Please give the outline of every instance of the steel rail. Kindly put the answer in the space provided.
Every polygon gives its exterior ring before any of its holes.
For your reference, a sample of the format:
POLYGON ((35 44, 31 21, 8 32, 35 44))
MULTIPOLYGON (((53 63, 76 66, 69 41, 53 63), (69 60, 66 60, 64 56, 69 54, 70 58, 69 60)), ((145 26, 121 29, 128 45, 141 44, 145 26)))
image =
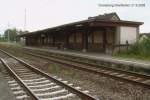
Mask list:
MULTIPOLYGON (((99 70, 101 66, 102 69, 110 70, 114 71, 128 74, 136 76, 139 76, 145 78, 150 79, 150 75, 137 73, 135 72, 123 70, 115 68, 107 67, 103 65, 97 65, 85 62, 79 61, 75 61, 74 59, 74 61, 70 59, 65 59, 64 57, 64 60, 67 60, 73 62, 82 64, 87 65, 92 67, 99 68, 99 70)), ((60 58, 55 56, 51 56, 58 59, 62 59, 60 58)))
MULTIPOLYGON (((150 89, 150 84, 146 84, 141 82, 138 82, 133 80, 120 77, 115 76, 113 75, 107 74, 97 70, 92 70, 94 69, 87 68, 77 65, 76 65, 72 63, 66 63, 66 60, 65 62, 61 60, 55 58, 51 58, 46 56, 39 55, 35 54, 37 55, 29 53, 27 53, 33 56, 39 57, 45 59, 49 60, 53 62, 69 66, 69 67, 73 67, 73 68, 85 71, 92 73, 101 75, 112 78, 116 80, 119 80, 132 83, 134 84, 141 85, 145 87, 150 89)), ((121 73, 121 71, 123 75, 123 73, 137 76, 137 77, 141 75, 141 77, 145 78, 150 79, 150 76, 148 76, 141 74, 129 72, 115 69, 112 71, 116 71, 121 73)), ((112 67, 111 69, 107 68, 110 70, 112 70, 112 67)))
MULTIPOLYGON (((65 60, 77 63, 87 65, 92 67, 99 68, 99 70, 101 66, 102 69, 113 70, 114 71, 126 73, 131 75, 138 76, 145 78, 150 79, 150 75, 137 73, 135 72, 128 71, 115 68, 107 67, 103 65, 97 65, 85 62, 72 60, 71 59, 63 58, 64 61, 65 60)), ((40 57, 40 55, 42 59, 43 58, 48 59, 50 57, 48 56, 47 58, 46 55, 44 57, 41 53, 41 56, 38 52, 38 54, 28 53, 27 54, 40 57)), ((60 58, 56 56, 50 56, 52 57, 57 59, 61 59, 62 61, 62 58, 60 58)))
MULTIPOLYGON (((94 61, 101 61, 107 63, 109 63, 117 65, 122 65, 124 64, 120 62, 123 60, 117 60, 117 62, 112 61, 108 61, 102 58, 105 58, 103 57, 99 59, 93 58, 92 59, 87 56, 80 56, 78 53, 77 55, 71 54, 73 55, 69 54, 66 54, 62 52, 56 52, 44 50, 40 50, 37 48, 33 48, 23 47, 23 49, 28 50, 37 51, 49 53, 53 54, 57 54, 66 56, 71 57, 75 57, 89 60, 94 61)), ((128 63, 125 63, 125 65, 130 66, 128 65, 138 66, 136 67, 142 66, 146 66, 144 65, 142 63, 138 64, 134 63, 136 62, 130 63, 132 62, 128 63)), ((149 66, 147 66, 147 64, 146 65, 148 68, 149 66)), ((126 62, 126 61, 125 60, 125 62, 126 62)), ((127 60, 127 62, 128 62, 128 61, 127 60)))
POLYGON ((37 73, 39 73, 44 76, 58 84, 62 86, 67 89, 73 93, 74 93, 82 99, 85 100, 98 100, 92 96, 81 91, 76 89, 75 88, 64 83, 58 80, 47 73, 46 73, 42 71, 37 68, 35 68, 35 67, 20 59, 5 51, 0 49, 0 51, 15 59, 21 63, 28 68, 37 73))
POLYGON ((28 95, 31 96, 32 99, 35 100, 39 100, 39 98, 35 95, 34 94, 28 87, 21 79, 10 67, 4 60, 5 59, 0 58, 0 59, 2 63, 6 68, 8 71, 16 80, 27 92, 28 95))

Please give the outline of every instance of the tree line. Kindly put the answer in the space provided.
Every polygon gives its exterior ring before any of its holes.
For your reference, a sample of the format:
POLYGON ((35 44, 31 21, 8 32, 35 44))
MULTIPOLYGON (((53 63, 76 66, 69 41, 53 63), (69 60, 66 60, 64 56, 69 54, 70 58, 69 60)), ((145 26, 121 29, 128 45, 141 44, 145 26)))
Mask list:
POLYGON ((9 29, 5 30, 3 34, 0 34, 0 42, 7 42, 5 41, 13 42, 17 41, 17 35, 19 35, 27 33, 29 31, 24 31, 16 29, 17 28, 11 28, 13 29, 9 29))

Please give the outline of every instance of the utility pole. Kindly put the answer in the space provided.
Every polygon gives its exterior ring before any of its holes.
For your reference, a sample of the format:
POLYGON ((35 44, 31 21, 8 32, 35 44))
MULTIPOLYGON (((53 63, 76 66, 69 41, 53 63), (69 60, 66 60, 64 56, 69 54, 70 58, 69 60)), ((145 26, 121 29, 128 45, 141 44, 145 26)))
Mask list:
POLYGON ((9 40, 6 41, 10 42, 10 34, 9 29, 10 25, 8 21, 8 35, 7 39, 9 40))

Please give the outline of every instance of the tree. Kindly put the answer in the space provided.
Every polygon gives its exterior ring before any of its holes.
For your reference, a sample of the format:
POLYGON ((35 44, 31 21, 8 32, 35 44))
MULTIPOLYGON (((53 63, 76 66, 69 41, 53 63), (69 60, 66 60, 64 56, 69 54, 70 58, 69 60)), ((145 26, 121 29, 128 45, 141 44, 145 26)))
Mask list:
POLYGON ((16 39, 17 34, 17 30, 15 28, 13 29, 7 29, 4 33, 6 40, 11 41, 15 41, 16 39))
POLYGON ((18 29, 15 28, 11 29, 7 29, 4 33, 5 39, 8 41, 16 41, 17 35, 19 35, 27 33, 29 31, 16 30, 18 29))
POLYGON ((5 36, 1 34, 0 35, 0 42, 5 42, 6 40, 5 41, 5 36))

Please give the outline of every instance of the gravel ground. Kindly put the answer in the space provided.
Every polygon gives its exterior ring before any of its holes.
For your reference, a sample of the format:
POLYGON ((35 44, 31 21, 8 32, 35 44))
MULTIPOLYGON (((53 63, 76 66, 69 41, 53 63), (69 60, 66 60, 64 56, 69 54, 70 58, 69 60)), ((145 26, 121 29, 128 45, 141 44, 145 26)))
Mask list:
MULTIPOLYGON (((45 63, 42 68, 41 67, 42 65, 37 67, 39 67, 39 68, 46 71, 54 75, 56 75, 64 79, 76 84, 77 86, 81 86, 81 87, 90 91, 90 93, 96 97, 100 98, 103 100, 150 100, 150 94, 149 96, 150 90, 143 88, 139 86, 128 84, 121 82, 108 78, 97 75, 96 75, 82 71, 73 69, 71 68, 62 67, 62 65, 55 64, 51 63, 52 64, 45 63)), ((35 65, 37 65, 37 64, 33 62, 29 62, 35 65)))
POLYGON ((9 85, 8 85, 7 81, 4 77, 4 68, 1 62, 0 64, 0 100, 16 100, 15 97, 10 89, 9 85))
POLYGON ((67 67, 44 60, 36 57, 26 56, 23 53, 21 54, 20 55, 18 51, 17 55, 22 57, 31 64, 35 65, 39 68, 53 75, 57 75, 59 77, 63 78, 63 79, 71 82, 72 83, 76 84, 76 85, 81 87, 86 90, 89 90, 91 95, 92 95, 103 100, 150 100, 150 89, 147 89, 137 85, 134 85, 121 82, 108 78, 97 75, 82 71, 73 69, 68 67, 67 67))

